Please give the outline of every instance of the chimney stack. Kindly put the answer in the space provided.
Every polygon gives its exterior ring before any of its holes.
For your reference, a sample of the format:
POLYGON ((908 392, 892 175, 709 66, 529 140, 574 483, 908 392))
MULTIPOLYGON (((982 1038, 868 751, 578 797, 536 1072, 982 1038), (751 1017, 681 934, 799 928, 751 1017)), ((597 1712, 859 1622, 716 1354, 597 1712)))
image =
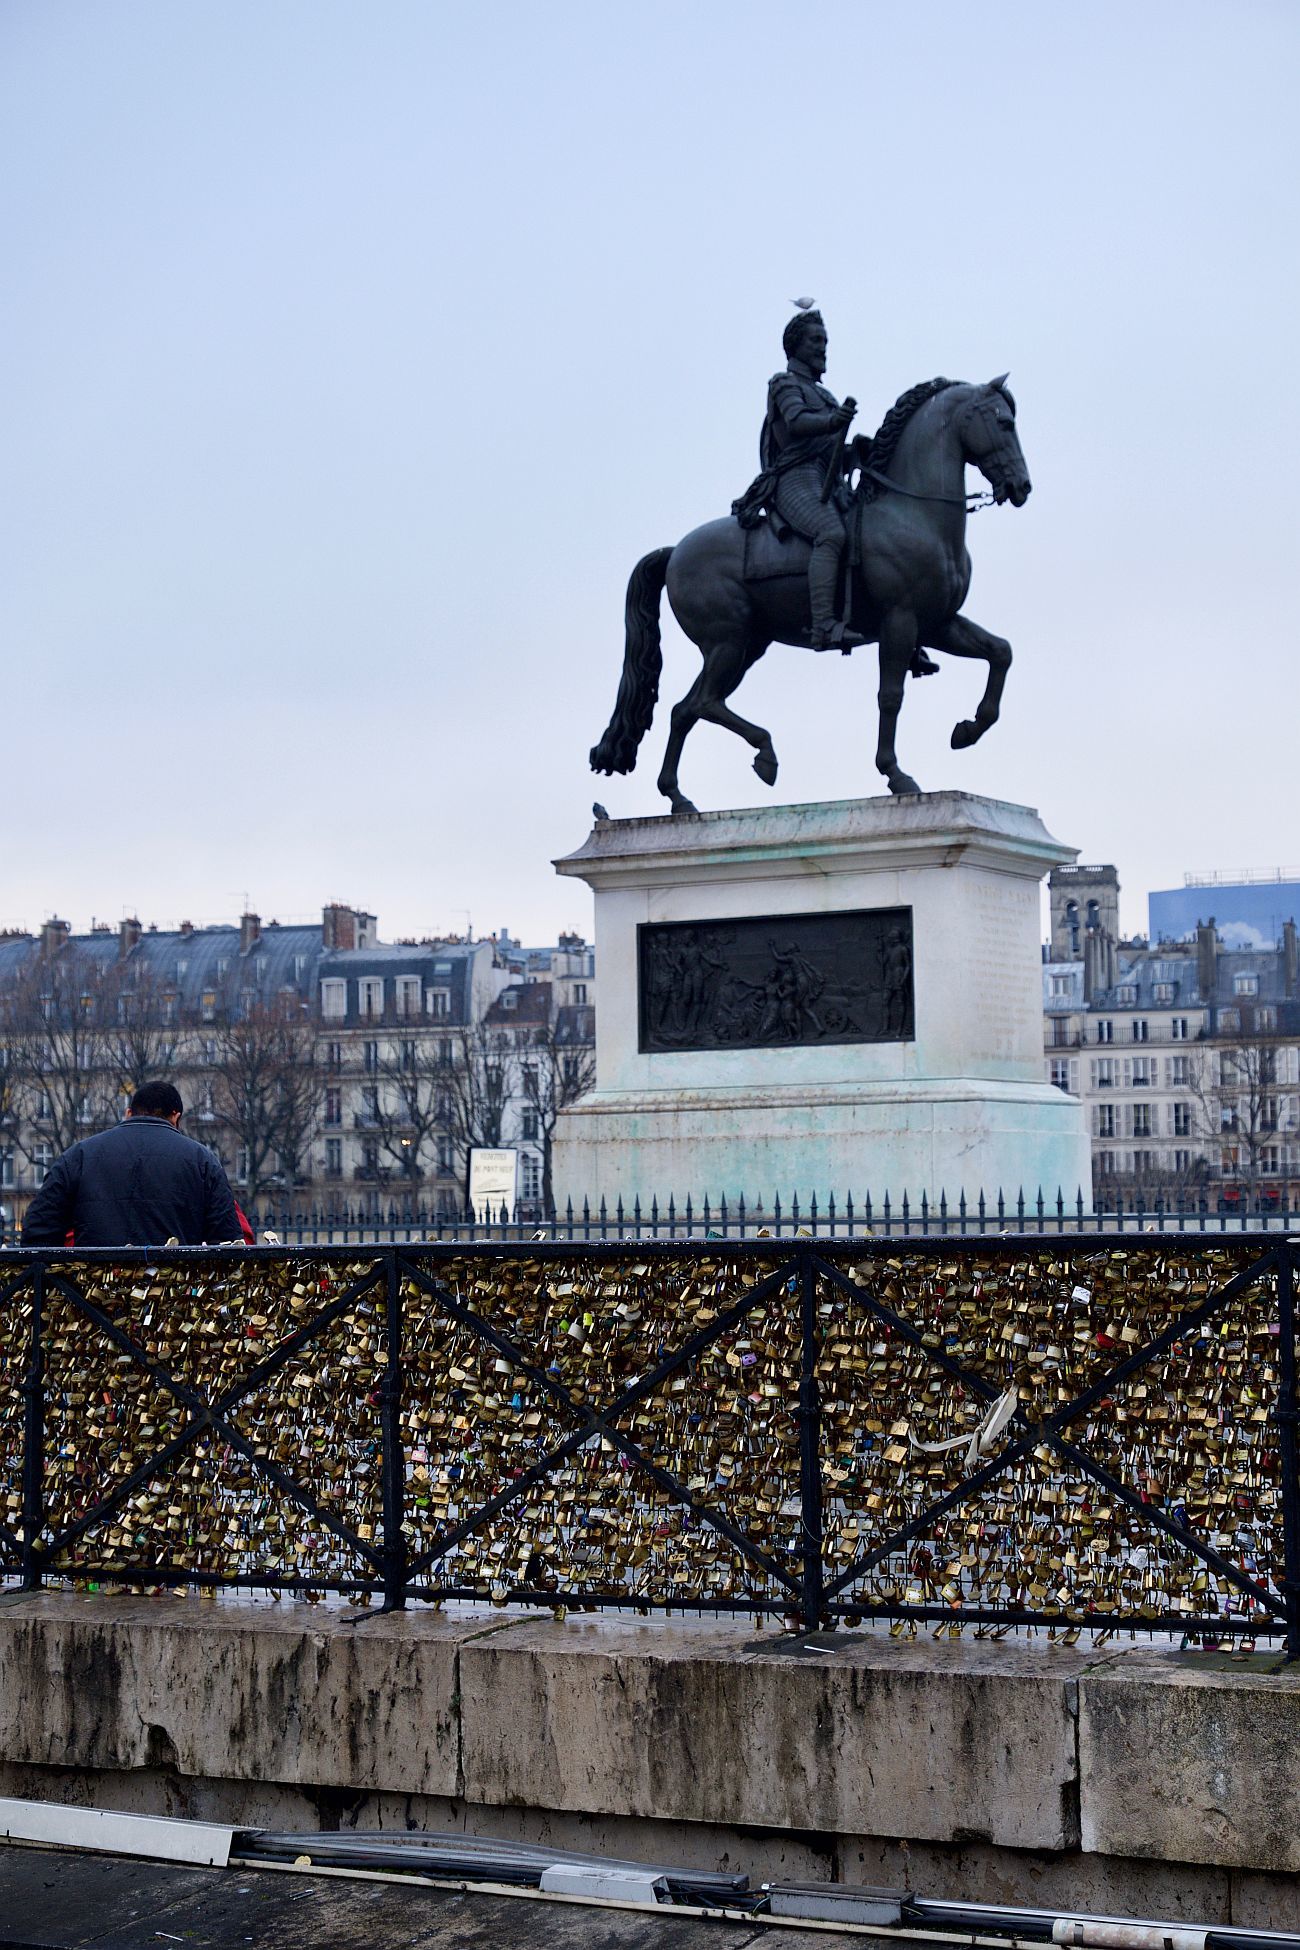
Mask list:
POLYGON ((260 917, 252 913, 246 913, 241 916, 240 925, 240 956, 246 956, 260 939, 261 929, 260 917))
POLYGON ((71 931, 69 922, 56 918, 51 918, 42 925, 40 940, 40 951, 42 959, 50 960, 68 943, 71 931))
POLYGON ((330 903, 323 909, 322 926, 322 939, 324 948, 328 951, 347 951, 356 948, 356 915, 350 907, 344 904, 330 903))
POLYGON ((1298 956, 1297 931, 1294 920, 1288 919, 1283 926, 1283 953, 1285 980, 1285 993, 1288 999, 1293 999, 1296 993, 1299 957, 1298 956))
POLYGON ((119 959, 125 959, 137 945, 141 937, 142 929, 138 918, 128 918, 121 921, 119 928, 119 959))
POLYGON ((1208 1003, 1213 1002, 1216 993, 1217 955, 1218 947, 1215 920, 1212 915, 1207 923, 1197 922, 1197 978, 1201 1000, 1208 1003))

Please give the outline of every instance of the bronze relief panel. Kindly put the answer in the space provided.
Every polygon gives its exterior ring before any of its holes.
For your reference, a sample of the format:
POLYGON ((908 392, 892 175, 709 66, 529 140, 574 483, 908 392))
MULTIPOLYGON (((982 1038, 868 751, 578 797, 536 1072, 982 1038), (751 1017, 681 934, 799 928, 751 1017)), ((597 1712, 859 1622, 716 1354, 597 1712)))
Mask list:
POLYGON ((640 925, 638 932, 639 1048, 644 1052, 807 1046, 914 1039, 912 909, 896 907, 823 914, 802 914, 640 925))

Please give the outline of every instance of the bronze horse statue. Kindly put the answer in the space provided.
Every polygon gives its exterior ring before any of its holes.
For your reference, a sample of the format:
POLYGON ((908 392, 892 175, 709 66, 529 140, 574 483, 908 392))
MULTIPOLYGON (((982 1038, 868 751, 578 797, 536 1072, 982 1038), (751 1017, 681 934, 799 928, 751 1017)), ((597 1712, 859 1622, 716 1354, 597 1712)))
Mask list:
MULTIPOLYGON (((849 622, 866 640, 879 643, 879 739, 875 763, 896 795, 921 790, 896 761, 895 732, 907 674, 919 650, 931 649, 988 663, 987 683, 973 718, 957 723, 950 738, 954 749, 974 744, 996 721, 1011 654, 1009 643, 958 613, 968 591, 971 565, 965 544, 965 466, 969 461, 986 477, 996 502, 1022 506, 1032 489, 1015 424, 1015 404, 1002 376, 983 385, 934 379, 910 390, 892 408, 873 441, 855 443, 861 470, 848 512, 850 575, 849 622)), ((788 543, 789 571, 747 577, 747 535, 733 516, 697 526, 674 547, 657 549, 637 563, 628 584, 624 664, 613 718, 590 756, 593 771, 629 773, 652 718, 662 664, 658 607, 665 585, 673 613, 705 660, 700 676, 671 713, 671 730, 658 784, 677 815, 697 812, 678 786, 678 765, 687 733, 701 720, 729 728, 755 748, 754 770, 767 785, 774 785, 779 765, 769 732, 732 711, 726 700, 773 641, 806 648, 810 621, 806 547, 788 543)))

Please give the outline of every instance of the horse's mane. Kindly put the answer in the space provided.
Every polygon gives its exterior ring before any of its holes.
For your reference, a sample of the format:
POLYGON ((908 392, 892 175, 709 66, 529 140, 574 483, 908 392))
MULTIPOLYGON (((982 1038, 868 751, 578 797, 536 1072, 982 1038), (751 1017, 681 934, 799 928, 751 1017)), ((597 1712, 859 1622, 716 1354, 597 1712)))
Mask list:
MULTIPOLYGON (((928 381, 918 383, 900 395, 886 414, 872 442, 870 457, 871 466, 886 474, 903 430, 916 412, 932 398, 955 383, 944 377, 937 377, 928 381)), ((872 500, 882 491, 881 485, 864 474, 860 490, 863 499, 872 500)))

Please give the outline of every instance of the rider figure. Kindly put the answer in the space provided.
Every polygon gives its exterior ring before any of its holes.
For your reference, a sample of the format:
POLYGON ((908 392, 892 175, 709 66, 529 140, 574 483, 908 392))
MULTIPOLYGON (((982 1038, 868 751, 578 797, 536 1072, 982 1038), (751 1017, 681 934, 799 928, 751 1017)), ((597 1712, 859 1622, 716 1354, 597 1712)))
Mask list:
POLYGON ((838 479, 823 499, 827 468, 837 468, 845 434, 857 410, 851 398, 841 404, 820 382, 827 365, 827 333, 820 313, 814 309, 798 313, 785 328, 783 343, 788 362, 785 370, 769 382, 767 413, 760 438, 761 465, 775 477, 772 500, 780 517, 797 533, 814 544, 808 571, 811 614, 810 640, 814 649, 851 649, 867 640, 835 616, 838 572, 846 541, 844 516, 838 503, 838 479))
MULTIPOLYGON (((850 651, 868 640, 836 616, 835 605, 839 568, 847 538, 842 503, 844 461, 865 465, 873 443, 859 436, 846 457, 843 438, 858 409, 851 398, 841 404, 820 382, 826 366, 827 332, 819 310, 801 309, 787 325, 782 338, 788 366, 769 381, 767 412, 760 437, 761 473, 731 509, 743 527, 755 526, 764 507, 814 546, 808 569, 811 618, 809 637, 813 649, 850 651), (824 493, 828 468, 836 472, 829 493, 824 493)), ((936 673, 938 667, 918 643, 910 666, 914 677, 936 673)))

